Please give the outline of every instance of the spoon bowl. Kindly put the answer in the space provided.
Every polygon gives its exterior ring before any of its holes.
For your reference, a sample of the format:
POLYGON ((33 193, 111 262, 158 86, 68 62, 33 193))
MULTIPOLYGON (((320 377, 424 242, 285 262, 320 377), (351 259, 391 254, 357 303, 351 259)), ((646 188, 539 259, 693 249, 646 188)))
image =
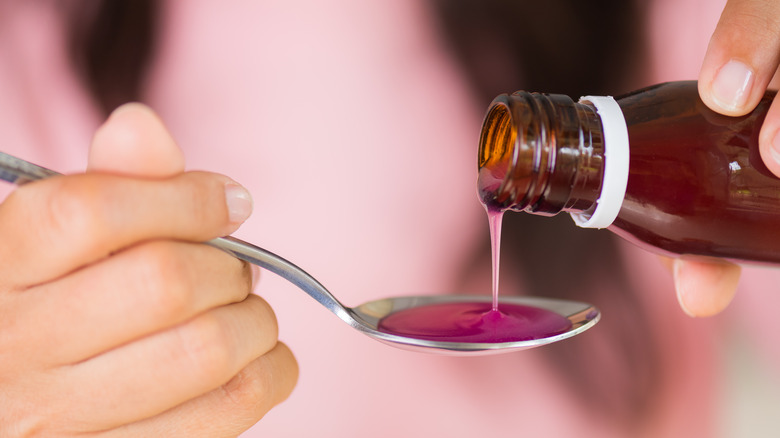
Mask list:
MULTIPOLYGON (((492 303, 492 296, 439 295, 433 296, 411 296, 387 298, 373 301, 351 308, 342 304, 316 279, 289 261, 267 250, 228 235, 205 242, 249 263, 262 267, 286 279, 301 289, 353 328, 379 341, 401 348, 452 355, 473 355, 511 352, 544 345, 571 337, 584 331, 596 324, 600 317, 599 311, 591 305, 579 302, 535 297, 504 297, 499 303, 534 307, 547 310, 568 319, 570 324, 566 330, 547 336, 532 339, 507 342, 459 342, 425 339, 413 336, 406 336, 380 331, 379 327, 382 319, 401 311, 431 305, 463 302, 478 303, 492 303)), ((58 173, 10 155, 0 152, 0 179, 17 185, 54 176, 58 173)))
POLYGON ((600 312, 591 305, 579 302, 528 296, 519 296, 503 298, 499 303, 538 307, 554 312, 567 318, 571 324, 571 329, 557 335, 527 340, 506 342, 463 342, 435 341, 386 333, 375 330, 381 319, 402 310, 433 304, 451 303, 460 301, 469 303, 480 302, 492 305, 492 296, 446 295, 438 296, 416 296, 394 297, 368 302, 352 309, 356 318, 372 329, 371 333, 366 334, 389 345, 409 350, 450 355, 483 355, 514 352, 544 345, 572 337, 588 329, 597 323, 600 318, 600 312))

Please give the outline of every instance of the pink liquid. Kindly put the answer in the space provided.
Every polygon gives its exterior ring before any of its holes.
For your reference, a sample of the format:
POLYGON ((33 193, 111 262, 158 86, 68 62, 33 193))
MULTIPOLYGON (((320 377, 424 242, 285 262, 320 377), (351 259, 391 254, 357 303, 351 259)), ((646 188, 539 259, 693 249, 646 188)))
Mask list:
POLYGON ((417 307, 408 309, 391 314, 380 321, 379 330, 386 333, 396 334, 420 339, 451 342, 489 343, 525 341, 549 337, 566 332, 571 326, 571 322, 566 318, 554 312, 530 306, 502 303, 499 310, 493 310, 491 304, 486 302, 453 302, 417 307))
POLYGON ((434 304, 407 309, 389 315, 381 320, 378 325, 379 331, 419 339, 452 342, 491 343, 526 341, 554 336, 565 332, 571 328, 571 322, 563 316, 551 311, 531 306, 504 303, 499 305, 499 276, 500 240, 503 211, 486 206, 490 229, 492 253, 492 305, 484 302, 459 302, 434 304))
POLYGON ((492 296, 493 294, 492 307, 492 311, 498 311, 499 283, 500 251, 500 240, 502 225, 504 211, 490 208, 486 206, 486 210, 488 215, 491 242, 492 258, 492 296))

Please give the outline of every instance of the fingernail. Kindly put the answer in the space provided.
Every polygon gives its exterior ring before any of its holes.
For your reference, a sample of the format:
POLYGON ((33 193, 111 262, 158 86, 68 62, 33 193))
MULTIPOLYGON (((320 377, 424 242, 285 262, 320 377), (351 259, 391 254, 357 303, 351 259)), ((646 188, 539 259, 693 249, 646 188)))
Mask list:
POLYGON ((251 196, 245 188, 235 183, 228 183, 225 187, 226 202, 228 207, 229 219, 232 223, 240 223, 246 220, 252 213, 253 205, 251 196))
POLYGON ((681 277, 680 273, 682 269, 683 263, 681 259, 674 259, 672 264, 673 270, 673 275, 675 288, 678 301, 681 308, 688 316, 695 317, 696 315, 689 311, 686 305, 686 301, 685 286, 681 280, 682 276, 681 277))
POLYGON ((677 258, 674 263, 674 275, 678 301, 683 311, 690 316, 697 317, 707 317, 715 315, 726 309, 734 297, 738 286, 741 270, 740 266, 735 264, 716 259, 685 260, 677 258))
POLYGON ((771 157, 776 163, 780 163, 780 129, 775 134, 772 140, 770 150, 771 157))
POLYGON ((712 83, 713 98, 719 106, 726 110, 733 111, 740 110, 746 103, 750 93, 754 78, 753 71, 745 64, 739 61, 731 60, 721 67, 712 83))

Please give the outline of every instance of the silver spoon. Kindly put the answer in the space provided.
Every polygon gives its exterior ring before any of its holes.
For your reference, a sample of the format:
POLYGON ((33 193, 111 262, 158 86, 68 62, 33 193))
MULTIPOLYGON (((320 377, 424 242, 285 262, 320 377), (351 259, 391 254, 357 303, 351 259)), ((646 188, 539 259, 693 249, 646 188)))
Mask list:
MULTIPOLYGON (((231 236, 211 240, 206 243, 222 250, 240 259, 266 269, 282 277, 301 289, 353 328, 375 339, 397 347, 453 355, 472 355, 511 352, 544 345, 571 337, 584 331, 596 324, 600 318, 600 312, 594 307, 585 303, 538 297, 503 297, 500 303, 534 306, 555 312, 571 321, 571 328, 563 333, 537 339, 509 342, 483 343, 436 341, 397 335, 379 331, 378 326, 381 319, 398 311, 431 304, 462 302, 492 302, 492 296, 439 295, 435 296, 413 296, 386 298, 369 302, 353 308, 344 306, 316 279, 294 264, 271 252, 231 236)), ((0 179, 18 185, 61 174, 7 154, 0 151, 0 179)))

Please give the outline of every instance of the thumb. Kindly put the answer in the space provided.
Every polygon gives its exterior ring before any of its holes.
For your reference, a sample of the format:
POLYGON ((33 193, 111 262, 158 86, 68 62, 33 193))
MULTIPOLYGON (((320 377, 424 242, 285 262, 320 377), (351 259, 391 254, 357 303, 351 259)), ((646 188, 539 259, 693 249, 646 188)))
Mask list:
POLYGON ((733 298, 737 290, 741 269, 739 265, 715 259, 703 260, 689 260, 678 258, 672 262, 673 271, 678 300, 682 308, 688 315, 698 317, 711 316, 719 313, 727 307, 733 298))
POLYGON ((119 174, 152 177, 167 177, 183 172, 185 167, 183 153, 174 140, 158 116, 148 107, 139 103, 130 103, 121 106, 114 111, 94 135, 89 152, 88 171, 92 172, 96 171, 119 174))

